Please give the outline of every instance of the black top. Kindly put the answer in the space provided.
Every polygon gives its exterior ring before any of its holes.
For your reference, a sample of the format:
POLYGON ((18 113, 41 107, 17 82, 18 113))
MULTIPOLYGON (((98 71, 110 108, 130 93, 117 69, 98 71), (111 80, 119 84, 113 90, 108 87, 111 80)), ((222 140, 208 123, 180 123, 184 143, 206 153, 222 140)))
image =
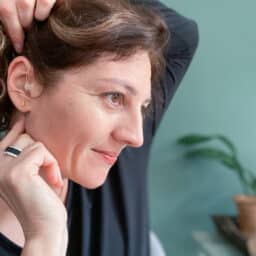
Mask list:
MULTIPOLYGON (((88 190, 72 182, 69 183, 69 187, 67 203, 69 226, 69 238, 68 255, 73 256, 145 256, 149 255, 149 227, 148 208, 147 185, 147 166, 150 148, 152 140, 163 114, 170 102, 191 61, 198 43, 198 31, 195 22, 185 18, 156 0, 133 0, 134 3, 147 5, 157 9, 165 19, 171 32, 171 43, 166 54, 167 66, 161 82, 162 94, 163 101, 159 104, 154 106, 153 116, 146 118, 144 126, 144 145, 140 148, 136 149, 132 148, 126 148, 120 156, 117 162, 113 167, 104 185, 96 190, 88 190)), ((16 256, 21 254, 21 248, 16 245, 0 234, 0 256, 16 256)))

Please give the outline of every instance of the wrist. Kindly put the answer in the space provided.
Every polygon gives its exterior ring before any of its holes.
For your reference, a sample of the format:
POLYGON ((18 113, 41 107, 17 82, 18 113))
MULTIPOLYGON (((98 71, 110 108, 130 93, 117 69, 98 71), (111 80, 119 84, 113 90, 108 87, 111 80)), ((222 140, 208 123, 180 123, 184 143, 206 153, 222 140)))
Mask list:
POLYGON ((33 255, 42 256, 46 255, 51 256, 65 256, 68 240, 68 231, 66 226, 61 228, 59 227, 53 230, 54 229, 50 230, 43 230, 38 234, 27 234, 25 237, 25 243, 23 251, 21 256, 35 256, 33 255))
POLYGON ((64 215, 65 216, 58 215, 50 220, 39 217, 35 218, 32 222, 30 219, 30 222, 26 221, 21 222, 21 224, 24 234, 26 242, 27 241, 37 239, 48 238, 53 238, 57 236, 60 236, 60 234, 67 234, 67 213, 65 210, 64 215))

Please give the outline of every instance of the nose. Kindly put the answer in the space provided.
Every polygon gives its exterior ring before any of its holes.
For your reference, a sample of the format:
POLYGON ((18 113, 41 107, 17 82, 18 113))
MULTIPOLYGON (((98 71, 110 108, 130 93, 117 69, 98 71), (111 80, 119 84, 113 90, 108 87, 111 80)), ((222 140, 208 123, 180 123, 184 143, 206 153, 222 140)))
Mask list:
POLYGON ((128 146, 135 147, 140 147, 142 146, 144 141, 143 128, 143 118, 141 112, 142 111, 136 111, 139 113, 130 113, 126 116, 120 120, 120 124, 117 127, 114 134, 116 140, 123 143, 128 146))

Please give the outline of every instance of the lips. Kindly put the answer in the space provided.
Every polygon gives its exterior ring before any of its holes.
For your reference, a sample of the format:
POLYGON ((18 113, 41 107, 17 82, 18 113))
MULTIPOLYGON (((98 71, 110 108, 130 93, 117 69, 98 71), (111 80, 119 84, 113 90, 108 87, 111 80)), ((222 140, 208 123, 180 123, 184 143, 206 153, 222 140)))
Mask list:
POLYGON ((97 153, 102 159, 103 161, 109 165, 113 165, 117 160, 119 155, 119 153, 112 152, 108 151, 99 150, 97 149, 93 149, 93 151, 97 153))

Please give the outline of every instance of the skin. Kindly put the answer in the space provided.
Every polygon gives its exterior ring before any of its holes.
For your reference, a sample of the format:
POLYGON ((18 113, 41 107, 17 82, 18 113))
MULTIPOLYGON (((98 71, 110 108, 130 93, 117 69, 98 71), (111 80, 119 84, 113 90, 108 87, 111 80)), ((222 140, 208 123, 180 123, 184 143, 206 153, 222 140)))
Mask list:
MULTIPOLYGON (((20 58, 18 63, 12 63, 8 73, 8 92, 17 110, 17 114, 13 121, 13 127, 6 137, 0 142, 0 231, 11 239, 24 247, 21 256, 44 255, 46 250, 49 256, 65 255, 67 243, 66 211, 63 204, 65 200, 67 188, 67 179, 71 179, 87 187, 96 187, 102 184, 106 178, 111 164, 102 159, 94 150, 111 150, 117 154, 126 146, 140 147, 143 142, 141 109, 147 105, 150 97, 150 63, 146 53, 141 52, 122 62, 114 63, 106 59, 102 60, 87 69, 71 70, 65 74, 62 81, 51 91, 44 91, 37 100, 33 96, 38 96, 42 91, 33 74, 33 67, 20 58), (126 79, 137 92, 136 95, 131 94, 121 86, 116 83, 103 83, 98 90, 92 89, 89 85, 97 84, 95 78, 108 78, 112 77, 126 79), (23 151, 16 160, 2 152, 10 145, 20 147, 23 151), (25 85, 28 73, 32 75, 28 78, 29 89, 25 90, 25 85), (91 167, 95 167, 94 172, 88 172, 91 167), (115 91, 114 96, 105 93, 115 91), (79 75, 81 79, 75 79, 79 75), (72 131, 72 137, 68 131, 72 131)), ((29 27, 33 19, 44 20, 49 14, 53 6, 62 1, 50 0, 10 0, 0 2, 0 18, 18 53, 23 49, 24 29, 29 27)))
MULTIPOLYGON (((0 200, 0 231, 12 240, 23 246, 25 238, 29 244, 31 249, 31 241, 37 242, 44 240, 46 241, 51 238, 55 238, 62 243, 64 249, 67 238, 66 222, 67 216, 66 210, 60 198, 49 185, 60 188, 62 185, 62 181, 58 164, 56 160, 43 144, 38 142, 34 142, 30 136, 24 133, 24 118, 20 115, 18 120, 8 134, 0 143, 0 200), (3 150, 10 145, 17 146, 23 150, 19 157, 15 158, 5 155, 3 150), (43 168, 48 177, 49 184, 44 181, 39 174, 40 168, 43 168), (53 229, 48 228, 53 225, 53 229)), ((27 253, 23 255, 34 255, 27 253)), ((46 243, 50 245, 50 240, 46 243)), ((51 254, 54 255, 61 255, 59 254, 51 254)))
POLYGON ((23 45, 24 37, 24 33, 23 29, 28 28, 32 22, 33 18, 39 20, 43 20, 47 18, 52 8, 55 4, 59 4, 63 1, 59 0, 10 0, 6 1, 0 1, 0 18, 7 32, 10 37, 17 52, 21 52, 23 45))
POLYGON ((87 67, 82 67, 78 69, 68 70, 54 88, 41 94, 32 101, 30 111, 26 113, 25 128, 34 140, 42 142, 52 153, 56 158, 60 166, 61 172, 63 177, 74 181, 88 188, 95 188, 103 184, 111 167, 125 146, 140 147, 143 143, 143 119, 142 110, 148 105, 151 95, 151 66, 147 52, 139 52, 127 59, 115 62, 109 57, 100 58, 97 62, 87 67))
MULTIPOLYGON (((150 60, 146 52, 141 51, 124 60, 113 61, 111 56, 104 56, 91 65, 65 71, 61 79, 51 89, 44 89, 37 81, 33 73, 33 68, 26 58, 18 57, 10 64, 8 72, 8 90, 10 97, 17 109, 17 116, 23 120, 16 123, 11 131, 0 144, 0 159, 1 163, 0 174, 0 195, 4 201, 0 201, 2 223, 0 223, 0 231, 21 244, 35 239, 45 233, 45 238, 54 236, 48 233, 49 222, 63 228, 66 222, 66 215, 63 203, 66 197, 68 180, 72 180, 88 188, 96 188, 104 183, 111 167, 117 159, 122 150, 127 146, 134 147, 140 147, 143 143, 143 109, 147 107, 150 102, 151 92, 151 69, 150 60), (2 153, 4 148, 10 145, 23 149, 22 154, 15 159, 2 153), (23 238, 21 230, 23 230, 25 237, 23 238), (15 228, 9 228, 14 223, 15 228), (54 211, 49 211, 45 209, 54 209, 54 211), (33 208, 33 214, 29 210, 33 208)), ((57 230, 56 233, 64 233, 57 230)))

